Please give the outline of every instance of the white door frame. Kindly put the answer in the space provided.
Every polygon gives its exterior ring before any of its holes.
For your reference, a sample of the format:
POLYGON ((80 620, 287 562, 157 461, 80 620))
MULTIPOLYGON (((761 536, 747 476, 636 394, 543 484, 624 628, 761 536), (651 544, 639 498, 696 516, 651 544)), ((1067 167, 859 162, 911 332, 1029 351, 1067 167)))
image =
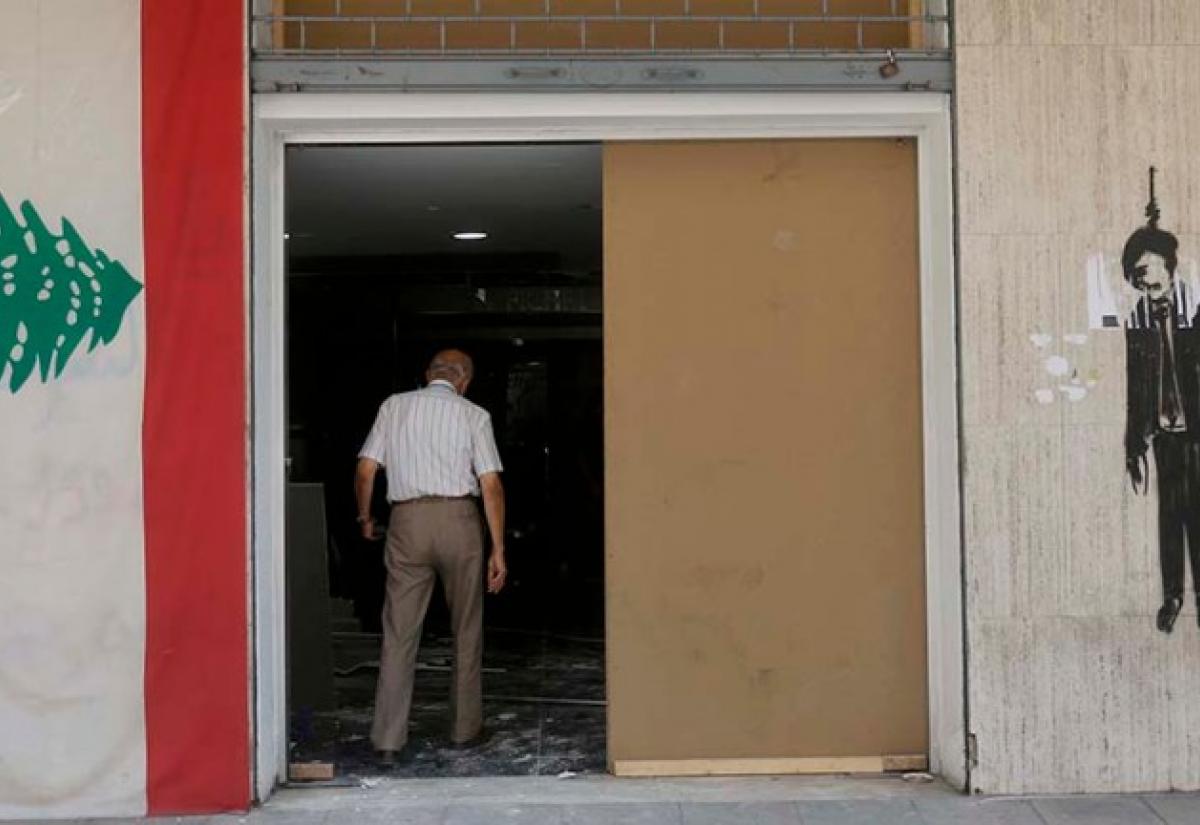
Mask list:
POLYGON ((950 96, 935 93, 589 94, 379 94, 260 94, 253 97, 251 337, 252 347, 252 572, 255 694, 255 788, 261 800, 286 776, 287 757, 284 532, 286 421, 285 397, 284 149, 290 143, 452 143, 862 137, 901 136, 917 138, 920 253, 930 769, 960 788, 966 781, 964 670, 959 481, 950 96))

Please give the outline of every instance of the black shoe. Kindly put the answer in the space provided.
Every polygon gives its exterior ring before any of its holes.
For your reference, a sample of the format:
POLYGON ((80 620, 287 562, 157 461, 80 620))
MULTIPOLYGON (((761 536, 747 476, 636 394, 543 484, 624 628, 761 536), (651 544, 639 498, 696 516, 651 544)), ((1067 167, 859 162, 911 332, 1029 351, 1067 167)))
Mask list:
POLYGON ((400 765, 408 761, 409 753, 407 746, 397 750, 377 750, 376 755, 379 766, 385 768, 392 768, 400 765))
POLYGON ((1158 630, 1168 634, 1172 632, 1173 627, 1182 607, 1182 598, 1174 597, 1166 600, 1158 611, 1156 623, 1158 630))
POLYGON ((457 751, 473 749, 487 744, 491 737, 491 731, 485 728, 481 728, 480 731, 470 738, 461 742, 452 742, 448 745, 448 749, 457 751))

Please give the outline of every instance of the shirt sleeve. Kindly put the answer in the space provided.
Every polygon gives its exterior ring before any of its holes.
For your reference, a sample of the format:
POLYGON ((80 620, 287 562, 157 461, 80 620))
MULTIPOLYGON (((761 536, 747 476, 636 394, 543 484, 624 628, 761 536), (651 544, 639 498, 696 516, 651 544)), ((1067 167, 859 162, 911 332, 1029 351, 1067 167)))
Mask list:
POLYGON ((386 400, 380 408, 373 426, 359 453, 359 457, 373 460, 381 465, 385 464, 385 460, 389 414, 389 405, 386 400))
POLYGON ((475 428, 472 441, 472 464, 474 472, 478 476, 494 472, 501 472, 503 468, 495 440, 490 415, 484 412, 475 428))

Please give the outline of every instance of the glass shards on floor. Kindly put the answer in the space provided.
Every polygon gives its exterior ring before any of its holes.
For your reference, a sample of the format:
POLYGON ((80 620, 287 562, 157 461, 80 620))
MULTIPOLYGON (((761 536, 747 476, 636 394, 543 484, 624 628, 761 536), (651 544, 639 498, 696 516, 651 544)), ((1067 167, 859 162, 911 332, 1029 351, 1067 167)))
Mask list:
POLYGON ((292 709, 291 762, 333 762, 337 784, 383 775, 395 777, 467 777, 604 773, 605 767, 604 646, 600 640, 557 637, 530 632, 489 630, 486 637, 484 668, 485 738, 472 748, 456 749, 450 745, 448 703, 451 662, 450 639, 426 637, 421 647, 410 727, 410 743, 401 762, 392 768, 381 768, 369 740, 377 667, 357 665, 378 660, 378 638, 359 633, 334 644, 339 673, 336 682, 338 708, 328 711, 292 709))

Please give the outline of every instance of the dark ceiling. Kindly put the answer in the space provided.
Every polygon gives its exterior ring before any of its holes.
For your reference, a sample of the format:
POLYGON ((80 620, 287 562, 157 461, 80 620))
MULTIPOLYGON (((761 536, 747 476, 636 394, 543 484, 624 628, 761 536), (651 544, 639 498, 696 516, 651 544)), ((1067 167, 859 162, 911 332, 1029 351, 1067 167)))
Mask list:
POLYGON ((581 144, 462 146, 305 146, 289 149, 287 169, 287 224, 290 271, 297 275, 390 276, 413 282, 445 278, 461 281, 479 273, 495 284, 596 282, 602 262, 601 147, 581 144), (490 236, 484 241, 458 241, 451 236, 458 231, 485 231, 490 236))

